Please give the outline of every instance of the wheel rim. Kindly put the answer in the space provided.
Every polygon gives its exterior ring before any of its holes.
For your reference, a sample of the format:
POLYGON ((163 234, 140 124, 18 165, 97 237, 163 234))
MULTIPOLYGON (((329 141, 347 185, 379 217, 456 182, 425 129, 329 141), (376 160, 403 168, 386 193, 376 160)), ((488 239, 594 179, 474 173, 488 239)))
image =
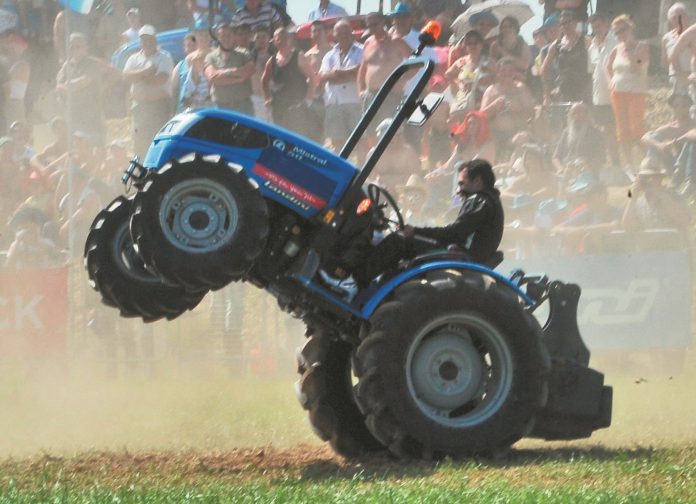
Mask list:
POLYGON ((135 279, 141 282, 151 284, 158 284, 162 281, 146 269, 144 262, 134 249, 134 245, 130 235, 127 221, 118 228, 115 237, 111 253, 114 261, 120 271, 130 278, 135 279))
POLYGON ((238 220, 238 209, 235 199, 225 186, 212 180, 202 179, 194 179, 177 184, 165 194, 160 209, 160 224, 167 239, 176 247, 190 253, 205 253, 219 249, 231 240, 237 230, 238 220))
POLYGON ((428 324, 417 333, 407 355, 406 371, 409 392, 421 411, 431 420, 449 427, 469 427, 485 421, 498 411, 509 395, 513 376, 513 359, 505 338, 499 330, 479 315, 471 313, 459 313, 441 317, 428 324))

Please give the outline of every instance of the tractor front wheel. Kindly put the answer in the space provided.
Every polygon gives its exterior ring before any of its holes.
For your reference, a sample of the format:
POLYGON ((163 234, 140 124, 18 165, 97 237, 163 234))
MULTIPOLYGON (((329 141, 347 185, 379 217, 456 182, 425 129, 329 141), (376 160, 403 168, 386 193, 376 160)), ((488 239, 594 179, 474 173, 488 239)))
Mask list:
POLYGON ((308 411, 310 423, 313 429, 322 440, 329 442, 334 451, 346 457, 354 457, 378 451, 382 451, 386 448, 369 432, 364 423, 364 416, 358 408, 353 395, 350 362, 355 348, 346 342, 330 338, 325 331, 308 329, 308 338, 304 346, 298 353, 298 371, 300 377, 296 385, 296 391, 298 399, 303 408, 308 411))
POLYGON ((240 279, 252 266, 264 247, 269 228, 266 204, 257 189, 242 170, 233 168, 222 160, 214 162, 193 154, 189 160, 173 161, 149 176, 136 196, 131 219, 131 234, 144 261, 164 278, 192 289, 220 289, 231 281, 240 279))

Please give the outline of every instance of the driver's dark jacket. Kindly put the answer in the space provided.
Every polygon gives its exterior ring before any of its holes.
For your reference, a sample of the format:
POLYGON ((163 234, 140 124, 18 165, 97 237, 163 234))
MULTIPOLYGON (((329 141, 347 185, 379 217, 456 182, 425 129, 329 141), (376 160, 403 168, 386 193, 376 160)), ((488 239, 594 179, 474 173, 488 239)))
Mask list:
POLYGON ((442 227, 414 227, 414 234, 437 240, 439 244, 443 246, 456 245, 467 252, 474 261, 483 261, 496 252, 501 241, 504 227, 504 214, 499 191, 493 188, 474 193, 468 196, 462 205, 457 218, 452 224, 442 227))

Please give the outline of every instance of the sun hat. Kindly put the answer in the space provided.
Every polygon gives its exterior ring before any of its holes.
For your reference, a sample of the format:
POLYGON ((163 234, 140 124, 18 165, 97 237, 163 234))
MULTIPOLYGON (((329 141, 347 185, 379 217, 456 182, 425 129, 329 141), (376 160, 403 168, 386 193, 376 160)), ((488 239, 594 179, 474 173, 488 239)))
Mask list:
POLYGON ((147 24, 147 25, 142 26, 138 32, 138 36, 140 37, 145 36, 153 36, 153 37, 157 35, 157 32, 154 26, 152 25, 147 24))
POLYGON ((389 16, 394 17, 410 15, 413 14, 409 5, 403 2, 398 2, 389 16))

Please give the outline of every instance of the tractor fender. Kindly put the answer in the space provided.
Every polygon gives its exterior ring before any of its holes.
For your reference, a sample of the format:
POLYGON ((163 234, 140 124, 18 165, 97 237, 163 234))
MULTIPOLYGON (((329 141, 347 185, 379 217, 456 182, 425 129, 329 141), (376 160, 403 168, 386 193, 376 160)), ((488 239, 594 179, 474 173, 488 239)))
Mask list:
POLYGON ((429 271, 441 269, 449 269, 473 271, 485 274, 498 281, 503 283, 515 291, 524 301, 528 305, 533 305, 534 301, 515 283, 508 278, 495 271, 476 263, 461 261, 435 261, 426 264, 422 264, 407 270, 392 278, 379 288, 365 303, 361 310, 361 315, 365 320, 369 319, 377 308, 387 297, 392 292, 399 286, 411 279, 419 276, 429 271))

